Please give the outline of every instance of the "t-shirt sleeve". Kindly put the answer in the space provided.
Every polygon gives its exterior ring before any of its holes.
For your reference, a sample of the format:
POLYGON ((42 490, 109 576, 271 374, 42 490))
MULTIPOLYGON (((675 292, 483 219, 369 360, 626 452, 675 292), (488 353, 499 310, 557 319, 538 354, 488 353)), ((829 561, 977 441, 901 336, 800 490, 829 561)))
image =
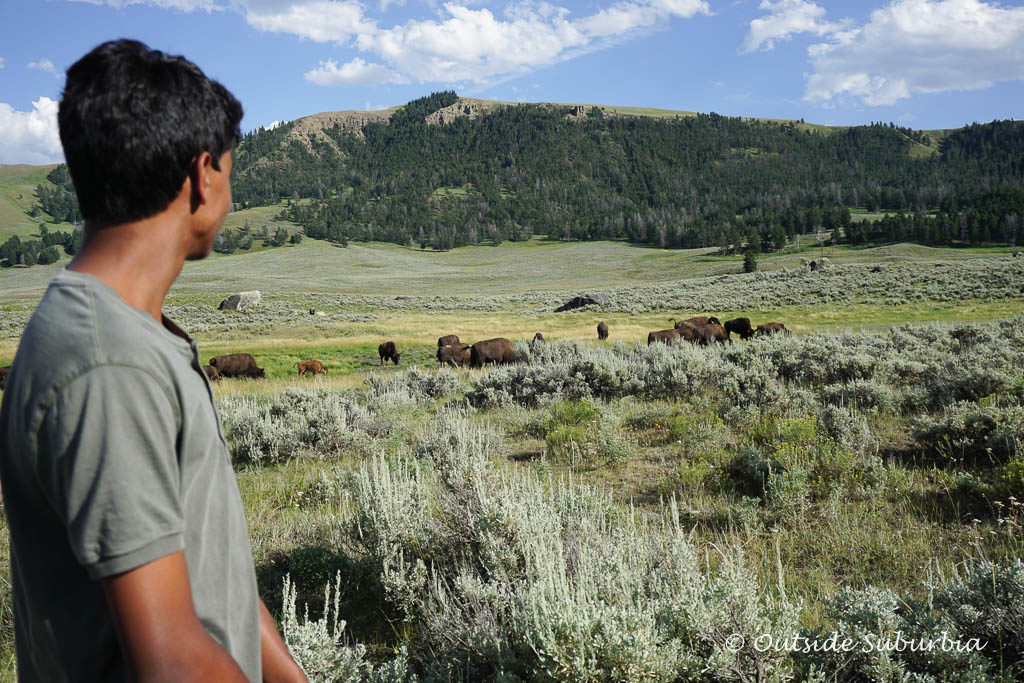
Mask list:
POLYGON ((40 425, 37 473, 56 514, 65 524, 72 552, 91 578, 98 579, 122 573, 184 548, 184 526, 180 492, 181 483, 176 446, 180 417, 169 390, 142 368, 123 366, 98 366, 67 385, 54 400, 40 425))

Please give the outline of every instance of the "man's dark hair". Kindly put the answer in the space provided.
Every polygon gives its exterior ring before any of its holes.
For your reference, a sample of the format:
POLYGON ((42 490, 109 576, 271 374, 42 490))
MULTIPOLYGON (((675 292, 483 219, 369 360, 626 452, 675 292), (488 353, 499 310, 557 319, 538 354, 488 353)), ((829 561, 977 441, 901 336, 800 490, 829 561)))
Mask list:
POLYGON ((221 155, 235 146, 240 139, 239 124, 243 114, 241 104, 223 85, 206 77, 198 67, 181 56, 170 56, 133 40, 116 40, 99 45, 69 68, 58 115, 60 138, 84 219, 103 226, 147 218, 164 210, 178 194, 194 159, 203 151, 210 152, 216 169, 221 155))

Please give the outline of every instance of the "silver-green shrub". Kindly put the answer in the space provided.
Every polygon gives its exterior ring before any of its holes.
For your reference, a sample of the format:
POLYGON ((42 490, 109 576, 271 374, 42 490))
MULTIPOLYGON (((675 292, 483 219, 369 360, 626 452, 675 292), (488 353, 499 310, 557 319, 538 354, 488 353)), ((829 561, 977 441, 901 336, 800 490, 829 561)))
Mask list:
POLYGON ((369 374, 365 380, 372 396, 378 397, 384 395, 404 392, 413 397, 420 399, 434 399, 446 397, 457 392, 460 388, 459 380, 450 368, 443 368, 427 371, 414 366, 399 373, 384 375, 373 373, 369 374))
POLYGON ((544 481, 527 471, 496 468, 491 454, 501 447, 491 428, 464 415, 441 413, 408 456, 391 462, 376 458, 363 462, 347 480, 351 496, 342 524, 346 545, 375 584, 367 588, 382 595, 387 609, 409 624, 407 644, 419 670, 427 680, 536 680, 739 679, 762 670, 783 681, 792 667, 785 653, 730 650, 728 637, 737 632, 751 642, 758 633, 784 633, 796 628, 798 607, 761 585, 736 551, 725 552, 711 573, 692 544, 673 502, 654 518, 615 506, 610 496, 573 481, 544 481))
POLYGON ((260 464, 279 462, 301 454, 324 458, 345 451, 361 452, 369 446, 368 432, 373 425, 370 413, 350 396, 336 391, 290 388, 284 392, 268 397, 253 395, 224 396, 218 399, 218 410, 233 458, 236 462, 260 464))
POLYGON ((946 409, 940 416, 923 415, 913 422, 913 434, 916 441, 924 447, 941 456, 993 464, 1005 464, 1019 453, 1024 442, 1024 407, 1018 405, 1000 406, 984 406, 970 402, 957 402, 946 409))
POLYGON ((293 657, 306 674, 311 683, 359 683, 366 681, 373 683, 412 683, 419 679, 408 669, 408 657, 404 648, 397 650, 395 657, 376 667, 366 659, 366 647, 361 644, 346 644, 344 630, 347 622, 340 619, 339 606, 342 587, 340 571, 333 587, 329 582, 325 587, 323 616, 318 620, 310 620, 306 604, 303 616, 299 618, 296 604, 297 592, 288 575, 284 580, 281 628, 284 641, 293 657))

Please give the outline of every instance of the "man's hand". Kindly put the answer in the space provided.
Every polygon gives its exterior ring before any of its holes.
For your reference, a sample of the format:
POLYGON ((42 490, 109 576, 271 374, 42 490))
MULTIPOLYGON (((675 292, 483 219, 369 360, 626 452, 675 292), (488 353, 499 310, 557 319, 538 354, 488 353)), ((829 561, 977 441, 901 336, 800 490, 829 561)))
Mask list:
POLYGON ((306 675, 291 656, 279 634, 275 622, 261 599, 259 603, 260 617, 259 621, 262 659, 262 669, 263 681, 267 683, 309 683, 306 675))
POLYGON ((184 552, 179 551, 124 573, 103 580, 103 587, 126 659, 129 663, 136 679, 140 681, 201 681, 246 682, 245 676, 231 655, 209 635, 199 620, 194 608, 184 552))

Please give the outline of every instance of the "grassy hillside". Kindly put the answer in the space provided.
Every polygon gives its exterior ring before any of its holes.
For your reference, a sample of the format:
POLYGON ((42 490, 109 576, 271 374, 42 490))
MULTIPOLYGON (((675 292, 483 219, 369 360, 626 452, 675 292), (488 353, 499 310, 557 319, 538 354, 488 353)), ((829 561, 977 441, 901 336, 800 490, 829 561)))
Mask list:
MULTIPOLYGON (((305 293, 331 293, 389 295, 491 296, 549 290, 568 292, 742 272, 741 256, 718 256, 715 249, 654 249, 622 242, 566 242, 536 238, 520 243, 507 242, 498 247, 467 247, 445 252, 424 251, 385 243, 352 244, 345 248, 318 240, 305 240, 302 244, 227 256, 214 254, 202 261, 187 263, 173 290, 172 295, 220 297, 236 290, 258 289, 274 294, 305 293)), ((910 244, 899 244, 872 248, 826 247, 823 253, 837 263, 891 263, 913 261, 952 261, 1008 253, 1008 249, 943 249, 910 244)), ((0 304, 37 299, 60 264, 0 270, 0 304)), ((759 262, 761 270, 800 266, 802 258, 815 257, 822 253, 810 236, 803 236, 802 247, 778 254, 762 255, 759 262)), ((264 208, 231 213, 228 221, 237 228, 248 218, 253 226, 266 224, 276 229, 272 210, 264 208)))
MULTIPOLYGON (((37 226, 39 222, 49 222, 49 217, 45 215, 38 219, 31 218, 28 213, 36 202, 35 189, 40 183, 48 183, 46 176, 56 165, 36 166, 18 164, 14 165, 0 165, 0 243, 15 234, 21 237, 31 237, 37 234, 37 226)), ((68 229, 68 223, 50 227, 58 229, 68 229)))

